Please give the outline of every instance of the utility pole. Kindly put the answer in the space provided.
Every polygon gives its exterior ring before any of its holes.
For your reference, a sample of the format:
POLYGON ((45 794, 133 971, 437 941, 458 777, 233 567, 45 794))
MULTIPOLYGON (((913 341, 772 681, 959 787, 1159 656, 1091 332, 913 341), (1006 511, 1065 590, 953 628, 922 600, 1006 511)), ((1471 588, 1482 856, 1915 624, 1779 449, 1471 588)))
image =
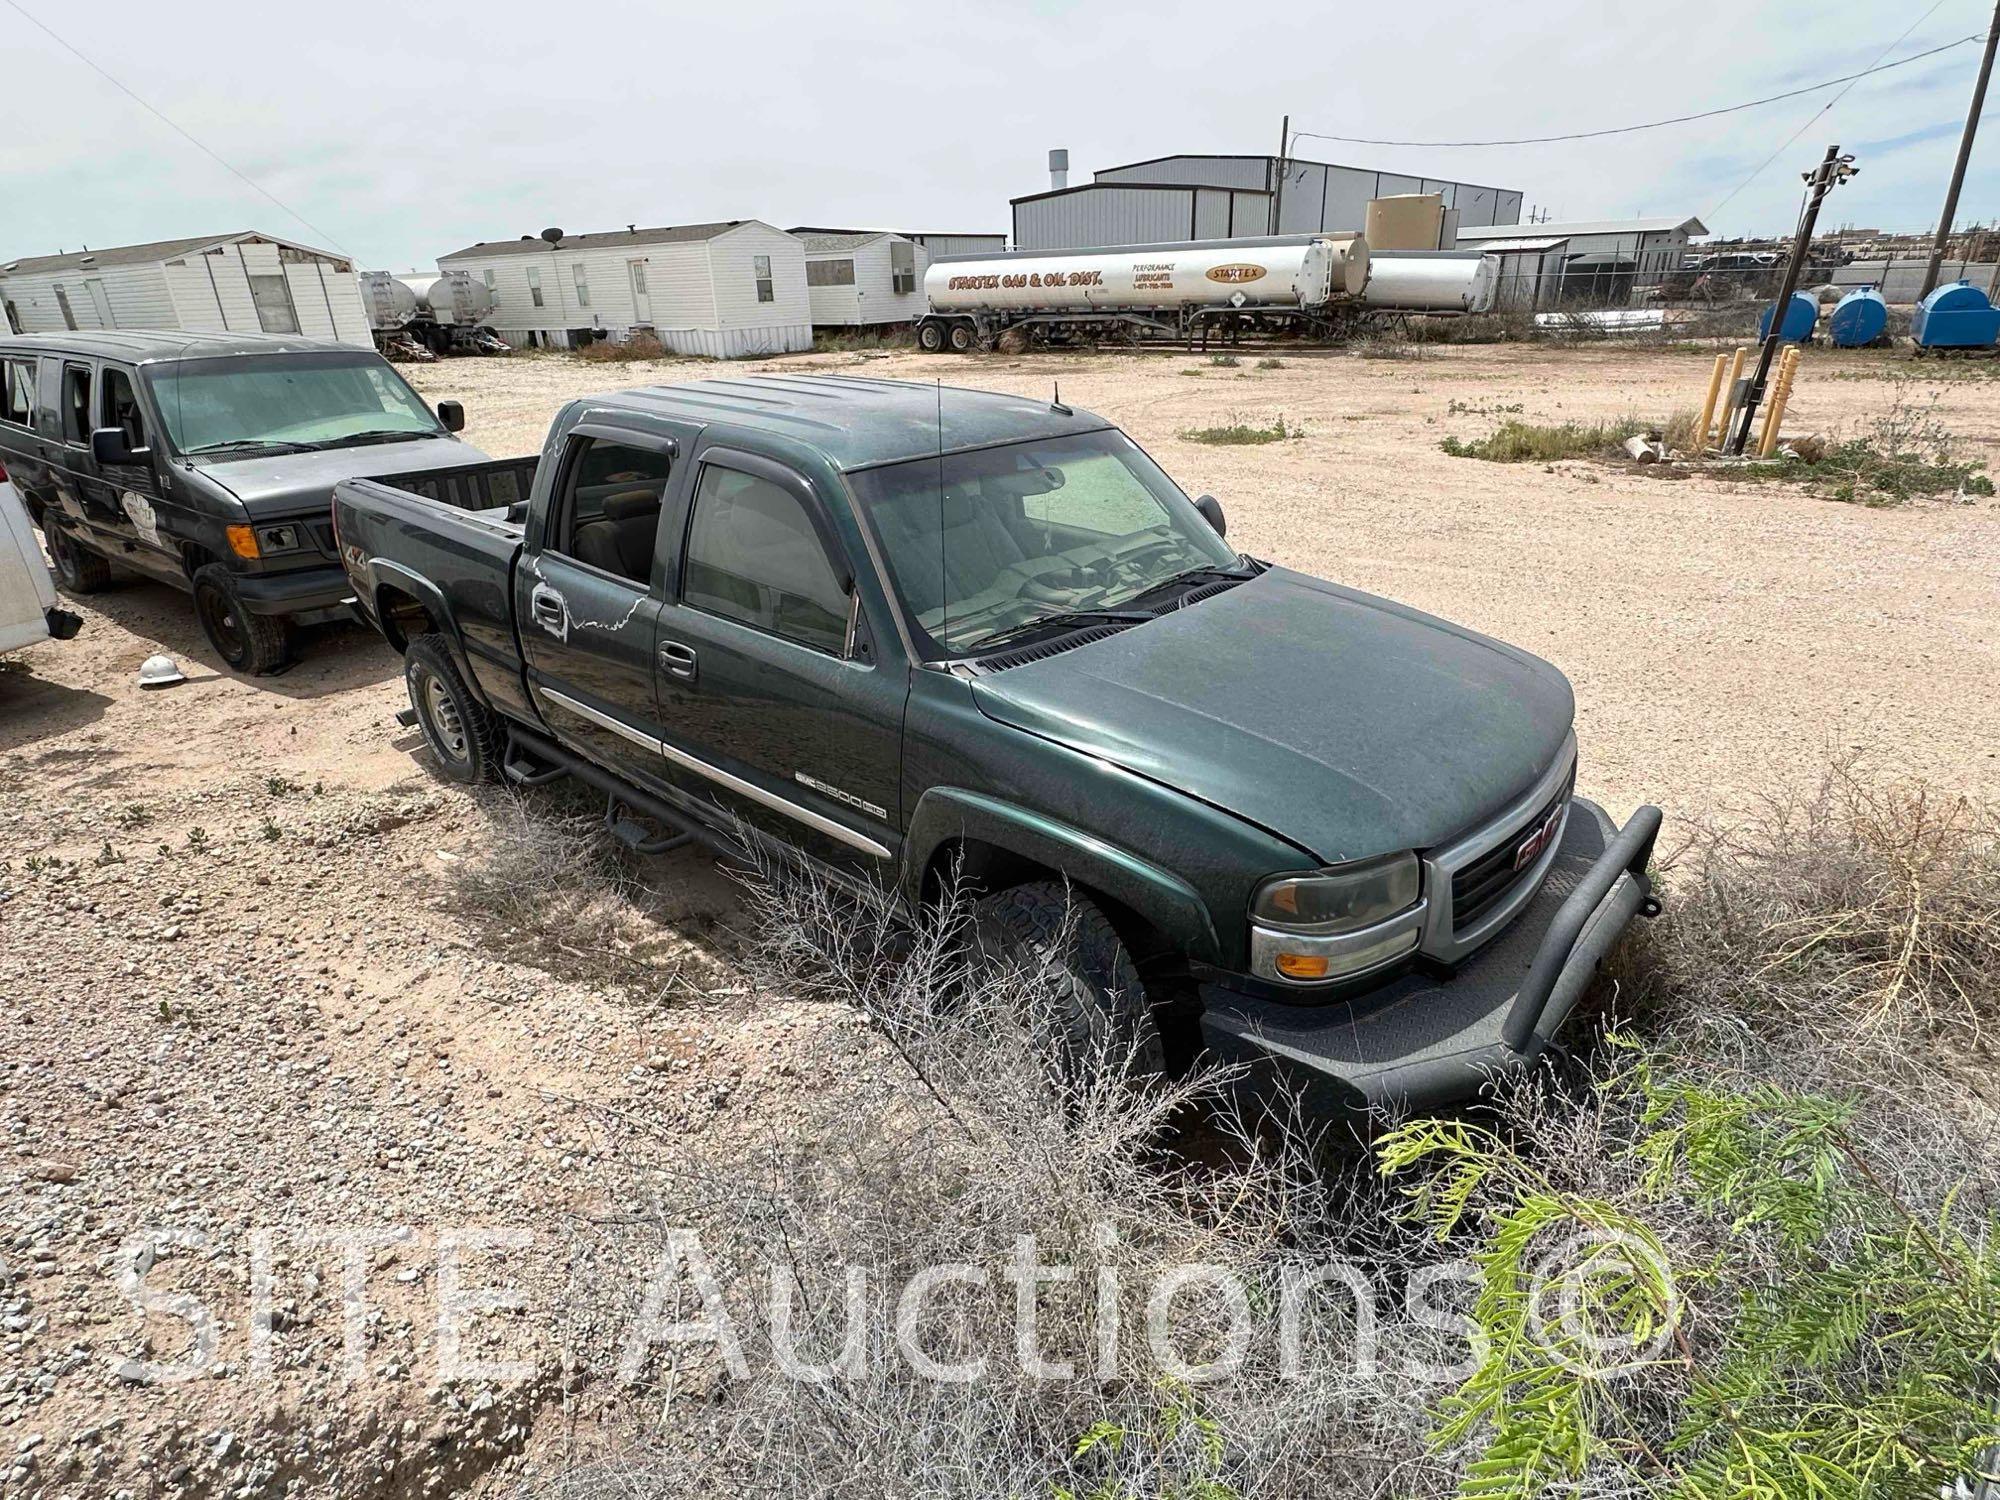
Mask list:
POLYGON ((2000 0, 1996 0, 1995 15, 1987 34, 1981 63, 1956 159, 1928 263, 1918 296, 1919 301, 1933 290, 1938 280, 1940 265, 1952 227, 1963 181, 1968 165, 1996 53, 1996 45, 2000 45, 2000 0))
POLYGON ((1272 204, 1270 233, 1274 235, 1280 233, 1283 191, 1288 169, 1288 158, 1290 137, 1288 113, 1282 120, 1280 150, 1276 162, 1276 180, 1272 204))
POLYGON ((1822 201, 1833 188, 1855 174, 1851 156, 1841 156, 1839 145, 1831 145, 1818 168, 1802 175, 1809 186, 1782 284, 1772 312, 1769 331, 1761 347, 1758 363, 1734 418, 1738 424, 1725 442, 1724 451, 1731 455, 1741 455, 1782 338, 1782 330, 1801 276, 1822 201))

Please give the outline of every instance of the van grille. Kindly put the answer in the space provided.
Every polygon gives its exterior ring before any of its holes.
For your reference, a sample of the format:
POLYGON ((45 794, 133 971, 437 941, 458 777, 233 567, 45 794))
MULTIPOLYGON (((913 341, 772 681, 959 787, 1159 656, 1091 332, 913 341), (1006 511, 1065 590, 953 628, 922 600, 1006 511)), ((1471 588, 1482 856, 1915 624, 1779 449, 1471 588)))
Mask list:
POLYGON ((1462 934, 1503 900, 1531 873, 1541 854, 1517 868, 1515 860, 1523 842, 1544 824, 1550 813, 1568 803, 1575 782, 1573 773, 1556 796, 1542 805, 1528 821, 1497 846, 1452 873, 1452 919, 1454 935, 1462 934))

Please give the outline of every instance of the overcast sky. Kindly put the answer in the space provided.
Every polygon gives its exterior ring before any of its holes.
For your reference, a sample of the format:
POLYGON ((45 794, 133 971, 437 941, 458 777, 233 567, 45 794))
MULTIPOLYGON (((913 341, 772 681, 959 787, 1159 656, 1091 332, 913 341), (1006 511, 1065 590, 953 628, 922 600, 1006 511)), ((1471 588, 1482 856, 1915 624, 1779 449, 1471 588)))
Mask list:
MULTIPOLYGON (((1009 198, 1046 188, 1046 149, 1069 147, 1075 183, 1098 167, 1175 152, 1271 153, 1287 110, 1296 129, 1400 139, 1485 139, 1592 129, 1727 105, 1864 68, 1928 9, 1928 0, 1682 0, 1642 5, 1586 0, 1281 7, 1161 0, 959 6, 900 0, 765 0, 656 4, 278 5, 265 0, 104 0, 87 7, 23 0, 19 4, 306 220, 294 218, 196 149, 0 1, 0 258, 250 228, 347 252, 366 267, 410 268, 478 239, 727 218, 933 230, 1006 231, 1009 198)), ((1471 149, 1383 147, 1300 139, 1295 155, 1515 188, 1559 218, 1695 213, 1719 233, 1781 232, 1795 220, 1802 171, 1834 140, 1858 155, 1862 175, 1835 195, 1823 221, 1912 230, 1934 222, 1979 56, 1970 45, 1857 84, 1833 110, 1812 120, 1832 90, 1702 123, 1577 144, 1471 149), (1782 141, 1812 119, 1804 135, 1747 187, 1737 188, 1782 141)), ((1890 55, 1897 58, 1982 30, 1992 11, 1983 0, 1943 0, 1890 55)), ((2000 129, 1975 152, 1960 221, 2000 212, 2000 129)))

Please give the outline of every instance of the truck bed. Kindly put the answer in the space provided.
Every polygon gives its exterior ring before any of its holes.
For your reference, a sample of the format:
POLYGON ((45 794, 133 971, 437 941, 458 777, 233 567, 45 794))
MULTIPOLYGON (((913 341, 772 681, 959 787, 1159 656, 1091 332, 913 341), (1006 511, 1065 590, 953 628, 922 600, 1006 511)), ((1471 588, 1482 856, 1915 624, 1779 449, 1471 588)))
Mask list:
POLYGON ((393 639, 426 629, 423 613, 445 625, 474 688, 501 711, 536 721, 525 691, 520 649, 513 616, 514 570, 523 539, 525 510, 538 459, 529 457, 383 478, 341 481, 334 490, 333 506, 343 563, 362 611, 393 639))

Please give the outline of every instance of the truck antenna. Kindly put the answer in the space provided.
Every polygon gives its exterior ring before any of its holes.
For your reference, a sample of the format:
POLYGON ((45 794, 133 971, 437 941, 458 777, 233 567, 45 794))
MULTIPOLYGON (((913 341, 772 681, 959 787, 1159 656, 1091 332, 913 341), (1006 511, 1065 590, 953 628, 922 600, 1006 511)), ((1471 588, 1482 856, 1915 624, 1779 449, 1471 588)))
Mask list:
POLYGON ((1074 414, 1073 409, 1061 402, 1059 380, 1053 381, 1054 391, 1050 405, 1051 409, 1058 413, 1066 416, 1074 414))

